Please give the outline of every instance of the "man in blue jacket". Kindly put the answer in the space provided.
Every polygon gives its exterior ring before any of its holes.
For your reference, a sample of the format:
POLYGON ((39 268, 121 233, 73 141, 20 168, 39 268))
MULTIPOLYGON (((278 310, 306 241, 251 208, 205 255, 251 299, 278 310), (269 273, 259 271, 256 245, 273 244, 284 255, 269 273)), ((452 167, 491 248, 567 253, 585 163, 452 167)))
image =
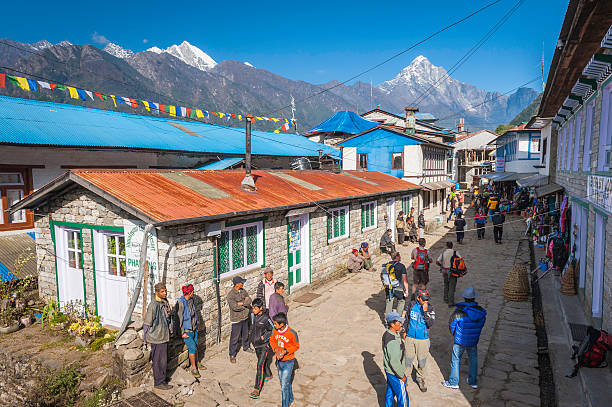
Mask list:
POLYGON ((465 302, 456 304, 456 308, 450 318, 449 326, 451 334, 454 336, 454 342, 452 350, 451 373, 448 381, 441 382, 443 386, 448 388, 455 389, 459 389, 459 375, 460 361, 464 352, 467 351, 469 362, 469 377, 466 382, 473 388, 477 389, 477 371, 478 367, 477 354, 477 346, 481 332, 486 319, 486 310, 479 306, 475 299, 477 294, 471 285, 462 292, 465 302))
POLYGON ((429 352, 430 342, 428 336, 428 331, 434 323, 435 317, 435 313, 433 305, 429 303, 430 297, 429 291, 425 289, 418 289, 416 299, 412 301, 407 309, 407 317, 404 323, 406 352, 406 360, 407 374, 412 369, 413 359, 417 358, 416 377, 416 381, 419 388, 422 392, 426 392, 427 388, 424 379, 424 370, 429 352))

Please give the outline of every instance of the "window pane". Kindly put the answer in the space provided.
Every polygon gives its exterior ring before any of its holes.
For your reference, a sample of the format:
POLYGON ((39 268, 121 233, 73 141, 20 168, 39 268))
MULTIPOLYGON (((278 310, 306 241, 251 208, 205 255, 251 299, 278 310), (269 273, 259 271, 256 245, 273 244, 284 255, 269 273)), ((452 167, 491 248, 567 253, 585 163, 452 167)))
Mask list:
POLYGON ((120 275, 123 277, 127 276, 126 275, 126 261, 124 260, 120 260, 120 275))
POLYGON ((374 210, 374 206, 372 203, 371 207, 370 216, 370 226, 373 226, 374 224, 374 214, 375 208, 374 210))
POLYGON ((334 230, 333 237, 335 238, 339 236, 340 235, 339 226, 339 213, 338 211, 334 211, 333 214, 333 226, 334 230))
POLYGON ((247 265, 256 264, 258 259, 257 252, 257 226, 255 225, 246 228, 247 240, 246 244, 247 246, 247 265))
POLYGON ((125 249, 125 240, 124 236, 121 236, 117 237, 119 245, 119 254, 123 256, 127 255, 126 254, 125 249))
POLYGON ((231 244, 232 248, 232 270, 240 268, 244 266, 244 229, 241 228, 232 230, 231 244))
POLYGON ((74 248, 78 250, 80 250, 81 239, 80 232, 73 232, 75 237, 74 240, 74 241, 76 245, 74 248))
POLYGON ((229 271, 229 232, 225 231, 221 233, 221 235, 218 241, 219 269, 219 274, 229 271))
POLYGON ((78 263, 76 255, 76 252, 70 251, 68 251, 68 259, 69 267, 74 268, 78 268, 77 265, 78 263))
POLYGON ((0 185, 23 185, 23 181, 22 176, 20 173, 0 173, 0 185))
POLYGON ((109 274, 113 275, 117 275, 117 259, 114 257, 108 257, 108 264, 109 274))
MULTIPOLYGON (((7 198, 8 208, 14 204, 23 199, 23 190, 17 189, 7 190, 7 198)), ((10 222, 14 223, 25 222, 25 210, 21 210, 14 213, 10 216, 10 222)))
POLYGON ((110 254, 116 254, 116 240, 115 236, 107 236, 107 253, 110 254))
POLYGON ((343 235, 346 234, 345 221, 345 210, 343 209, 341 210, 340 211, 340 231, 339 235, 343 235))

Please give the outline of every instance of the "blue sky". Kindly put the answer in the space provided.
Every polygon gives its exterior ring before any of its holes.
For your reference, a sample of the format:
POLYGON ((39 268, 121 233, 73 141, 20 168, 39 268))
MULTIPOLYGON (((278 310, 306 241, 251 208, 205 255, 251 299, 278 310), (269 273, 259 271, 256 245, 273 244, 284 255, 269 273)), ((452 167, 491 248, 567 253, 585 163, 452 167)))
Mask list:
MULTIPOLYGON (((91 4, 82 1, 36 2, 28 3, 27 19, 17 18, 18 14, 7 14, 0 29, 0 36, 23 42, 34 42, 44 38, 55 43, 65 39, 76 44, 93 44, 102 47, 106 39, 137 52, 154 45, 163 48, 186 40, 202 49, 217 61, 230 59, 249 62, 258 67, 292 79, 318 83, 346 79, 404 49, 432 33, 488 3, 493 0, 446 0, 411 2, 367 1, 324 1, 292 2, 284 1, 214 2, 108 1, 91 4)), ((452 76, 457 79, 471 83, 483 89, 502 91, 510 90, 538 75, 543 44, 546 70, 550 63, 567 5, 567 0, 527 0, 490 40, 452 76)), ((481 13, 359 79, 377 84, 394 76, 415 57, 423 54, 435 64, 449 68, 470 48, 515 4, 517 0, 503 0, 481 13)))

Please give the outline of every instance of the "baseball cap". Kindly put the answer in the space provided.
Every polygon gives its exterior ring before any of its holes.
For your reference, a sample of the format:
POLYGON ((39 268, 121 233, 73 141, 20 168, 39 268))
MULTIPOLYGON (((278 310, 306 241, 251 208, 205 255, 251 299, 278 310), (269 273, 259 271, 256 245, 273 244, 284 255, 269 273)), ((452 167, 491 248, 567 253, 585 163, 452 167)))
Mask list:
POLYGON ((238 276, 234 276, 232 280, 233 284, 236 285, 241 283, 245 283, 246 281, 246 279, 242 277, 238 276))
POLYGON ((393 311, 387 314, 386 314, 385 318, 388 323, 396 321, 402 322, 403 324, 405 319, 400 316, 397 312, 396 312, 393 311))

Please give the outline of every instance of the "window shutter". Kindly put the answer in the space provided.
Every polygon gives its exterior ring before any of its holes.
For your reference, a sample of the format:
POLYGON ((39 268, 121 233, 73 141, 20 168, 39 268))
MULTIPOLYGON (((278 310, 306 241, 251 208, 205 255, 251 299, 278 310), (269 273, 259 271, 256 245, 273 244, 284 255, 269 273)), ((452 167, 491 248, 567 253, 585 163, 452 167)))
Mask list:
POLYGON ((219 271, 220 274, 224 273, 229 271, 229 234, 227 231, 223 231, 218 241, 219 271))
POLYGON ((245 255, 244 257, 245 252, 244 229, 240 228, 232 230, 231 244, 232 246, 232 269, 238 269, 244 266, 245 255))
POLYGON ((370 226, 373 226, 374 224, 374 204, 371 204, 370 207, 370 226))
POLYGON ((331 215, 328 211, 327 216, 327 238, 329 244, 329 240, 332 239, 332 222, 331 215))
POLYGON ((339 212, 339 225, 337 237, 345 234, 346 228, 345 230, 346 225, 345 218, 345 210, 343 209, 342 208, 339 212))
POLYGON ((366 213, 368 212, 364 211, 364 205, 362 205, 361 208, 361 228, 363 229, 366 227, 365 216, 363 216, 368 214, 366 213))

